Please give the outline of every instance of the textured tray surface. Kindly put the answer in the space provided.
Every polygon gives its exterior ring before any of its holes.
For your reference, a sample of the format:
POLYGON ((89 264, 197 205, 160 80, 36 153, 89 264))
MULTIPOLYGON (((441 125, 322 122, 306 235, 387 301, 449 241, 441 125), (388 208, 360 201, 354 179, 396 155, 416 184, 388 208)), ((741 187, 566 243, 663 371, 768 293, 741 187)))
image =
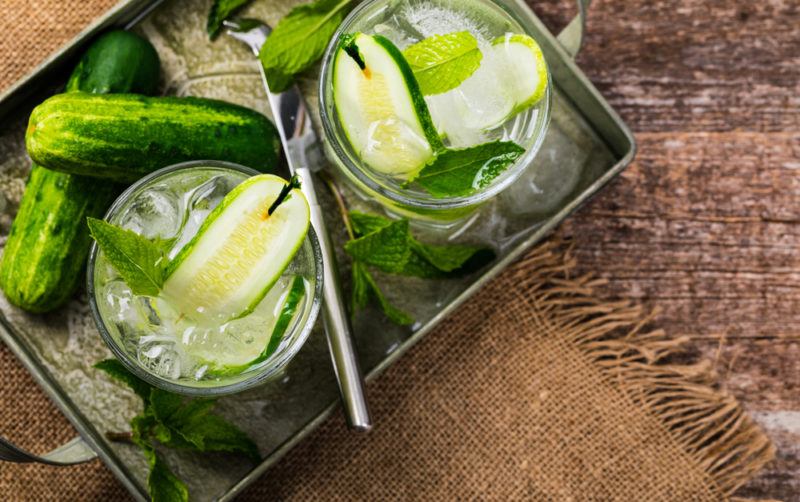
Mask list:
MULTIPOLYGON (((616 163, 618 159, 559 91, 555 95, 551 125, 544 145, 531 168, 517 184, 488 206, 457 237, 458 242, 480 242, 494 246, 500 258, 509 254, 616 163)), ((30 316, 0 300, 0 310, 12 328, 11 335, 24 343, 97 433, 127 430, 129 419, 140 409, 136 398, 91 368, 94 363, 111 355, 93 325, 84 294, 65 308, 47 316, 30 316)), ((239 103, 270 115, 255 62, 249 52, 239 44, 223 37, 210 44, 204 32, 206 2, 201 0, 177 1, 166 1, 134 29, 154 42, 163 61, 165 93, 213 97, 239 103)), ((336 402, 338 395, 321 326, 317 326, 303 350, 279 379, 254 390, 221 400, 217 410, 253 436, 265 458, 336 402)), ((360 315, 354 324, 364 371, 370 372, 419 330, 427 330, 440 312, 482 277, 477 275, 458 280, 432 281, 384 276, 379 278, 392 302, 412 313, 419 322, 411 330, 394 326, 372 311, 360 315)), ((190 454, 169 452, 170 462, 198 500, 211 500, 223 495, 255 466, 235 456, 190 454)), ((4 240, 24 187, 30 163, 24 150, 24 131, 29 107, 25 107, 0 130, 0 190, 4 195, 0 225, 4 240)), ((135 448, 112 443, 113 452, 138 485, 142 487, 146 473, 144 460, 135 448)), ((274 24, 288 10, 290 1, 257 1, 246 14, 274 24)), ((311 109, 316 110, 316 80, 306 79, 301 83, 311 109)), ((379 209, 349 193, 347 198, 353 208, 372 211, 379 209)), ((341 242, 345 236, 337 221, 330 218, 333 237, 341 242)), ((427 241, 443 238, 423 229, 427 241)), ((324 193, 323 204, 333 206, 324 193)))

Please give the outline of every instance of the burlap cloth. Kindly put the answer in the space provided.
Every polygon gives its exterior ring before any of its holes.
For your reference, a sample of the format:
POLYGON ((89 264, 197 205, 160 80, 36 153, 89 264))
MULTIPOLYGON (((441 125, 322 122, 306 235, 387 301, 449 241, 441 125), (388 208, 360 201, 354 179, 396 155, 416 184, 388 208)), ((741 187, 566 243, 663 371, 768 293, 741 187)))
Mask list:
MULTIPOLYGON (((377 426, 368 436, 349 434, 338 416, 324 424, 249 490, 242 499, 351 500, 642 500, 724 500, 774 455, 772 445, 732 397, 714 388, 708 365, 678 363, 675 358, 682 341, 645 328, 650 318, 636 306, 599 300, 594 290, 600 283, 587 277, 572 277, 574 264, 565 246, 549 243, 538 248, 494 281, 368 388, 377 426)), ((4 0, 0 25, 0 89, 8 86, 77 32, 114 1, 4 0)), ((34 451, 45 451, 76 434, 5 347, 0 345, 0 432, 34 451)), ((69 468, 0 464, 0 492, 5 500, 120 500, 128 496, 100 462, 69 468)))

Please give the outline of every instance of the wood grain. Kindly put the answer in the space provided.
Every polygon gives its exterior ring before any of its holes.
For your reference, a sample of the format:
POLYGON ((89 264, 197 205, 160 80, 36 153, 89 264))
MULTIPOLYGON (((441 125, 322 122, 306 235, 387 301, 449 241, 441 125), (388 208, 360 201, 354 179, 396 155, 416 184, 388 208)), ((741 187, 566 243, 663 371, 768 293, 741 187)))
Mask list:
MULTIPOLYGON (((713 360, 723 386, 741 400, 776 443, 779 457, 739 492, 745 497, 800 500, 800 216, 800 1, 774 0, 762 2, 677 0, 656 2, 600 0, 592 3, 587 41, 577 61, 634 131, 641 149, 635 163, 602 194, 570 220, 561 231, 574 237, 581 269, 607 277, 610 294, 639 300, 661 310, 658 325, 673 334, 692 336, 697 353, 713 360)), ((551 27, 566 24, 569 1, 531 1, 533 7, 551 27)))

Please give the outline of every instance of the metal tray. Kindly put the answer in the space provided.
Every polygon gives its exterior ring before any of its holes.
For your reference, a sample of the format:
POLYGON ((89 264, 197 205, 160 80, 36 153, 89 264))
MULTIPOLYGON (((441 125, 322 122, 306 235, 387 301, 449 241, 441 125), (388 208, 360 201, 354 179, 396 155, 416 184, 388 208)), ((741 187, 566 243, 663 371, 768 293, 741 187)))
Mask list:
MULTIPOLYGON (((372 310, 357 316, 355 329, 362 367, 372 380, 465 300, 548 233, 631 162, 636 148, 629 130, 571 59, 580 44, 584 17, 577 17, 558 38, 554 38, 521 0, 505 0, 514 14, 530 19, 550 65, 556 90, 550 129, 532 170, 458 232, 458 241, 490 243, 498 252, 497 260, 480 273, 462 279, 437 281, 381 276, 380 280, 391 300, 419 319, 411 329, 393 326, 372 310)), ((167 94, 188 94, 227 99, 269 114, 256 63, 245 48, 223 37, 211 44, 205 37, 206 0, 128 0, 120 3, 0 98, 0 228, 3 243, 21 196, 30 164, 24 148, 24 132, 30 109, 49 95, 59 90, 80 51, 94 35, 112 26, 125 26, 147 36, 159 50, 165 75, 164 88, 167 94)), ((28 315, 0 298, 0 336, 82 435, 72 446, 79 452, 83 441, 102 459, 136 499, 145 500, 146 464, 137 448, 105 440, 105 432, 127 430, 129 419, 140 410, 137 398, 91 368, 92 363, 110 356, 92 322, 84 294, 61 310, 44 316, 28 315)), ((265 460, 257 466, 235 456, 167 451, 167 458, 197 500, 230 500, 329 416, 338 407, 338 393, 323 333, 318 325, 305 347, 280 379, 242 394, 219 400, 218 411, 250 434, 256 441, 265 460)), ((286 0, 258 0, 243 14, 275 24, 295 2, 286 0)), ((308 79, 300 82, 312 109, 317 109, 316 80, 308 79)), ((352 207, 374 211, 379 209, 347 192, 352 207)), ((341 245, 345 233, 331 229, 341 245)), ((579 1, 582 13, 588 1, 579 1)))

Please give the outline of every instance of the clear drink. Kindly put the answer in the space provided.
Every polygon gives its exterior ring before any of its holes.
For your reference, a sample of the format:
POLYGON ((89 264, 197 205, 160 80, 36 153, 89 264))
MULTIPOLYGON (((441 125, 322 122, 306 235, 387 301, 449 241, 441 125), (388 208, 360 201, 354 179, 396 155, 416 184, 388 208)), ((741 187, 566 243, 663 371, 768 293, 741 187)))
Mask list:
MULTIPOLYGON (((337 166, 339 171, 365 195, 379 202, 393 212, 411 218, 445 223, 461 219, 512 184, 531 163, 543 141, 549 120, 551 100, 549 78, 545 93, 534 105, 522 107, 514 101, 514 90, 510 82, 519 76, 512 59, 494 57, 492 51, 501 42, 519 34, 529 35, 517 20, 495 0, 372 0, 362 4, 345 21, 329 47, 324 61, 320 88, 322 120, 327 139, 327 153, 337 166), (336 82, 336 55, 343 36, 355 33, 384 36, 402 51, 422 40, 438 35, 446 35, 467 30, 475 38, 484 57, 477 70, 455 89, 439 94, 425 95, 424 99, 437 132, 445 148, 462 149, 497 141, 513 142, 524 149, 524 154, 489 183, 481 183, 476 179, 473 193, 450 196, 434 196, 409 180, 405 172, 398 175, 374 169, 370 164, 370 146, 360 149, 348 140, 346 117, 338 107, 334 89, 336 82)), ((393 139, 370 137, 366 145, 376 145, 393 139)), ((414 135, 402 127, 395 136, 414 135)))
MULTIPOLYGON (((279 372, 304 343, 315 321, 319 308, 321 264, 316 238, 311 230, 291 263, 252 311, 238 318, 188 315, 180 312, 163 292, 157 296, 136 296, 96 245, 91 254, 89 268, 89 287, 94 315, 102 334, 116 355, 137 375, 153 384, 169 390, 186 394, 217 394, 238 391, 256 384, 279 372), (293 314, 288 318, 281 310, 290 295, 300 300, 293 314), (284 331, 276 331, 276 324, 288 322, 284 331), (271 340, 274 333, 281 335, 271 340)), ((106 218, 108 222, 164 244, 171 260, 195 236, 208 215, 232 189, 257 172, 215 161, 167 168, 143 179, 123 194, 114 205, 106 218)))

